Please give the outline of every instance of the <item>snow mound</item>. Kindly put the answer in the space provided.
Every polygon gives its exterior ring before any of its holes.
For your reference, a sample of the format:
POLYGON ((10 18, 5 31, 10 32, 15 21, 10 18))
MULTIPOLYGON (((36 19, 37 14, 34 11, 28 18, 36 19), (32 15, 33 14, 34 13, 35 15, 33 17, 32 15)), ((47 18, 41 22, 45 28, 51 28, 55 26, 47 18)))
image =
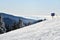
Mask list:
POLYGON ((0 35, 0 40, 60 40, 60 16, 59 18, 55 18, 55 19, 48 20, 34 24, 35 25, 30 25, 30 26, 19 29, 13 31, 0 35))

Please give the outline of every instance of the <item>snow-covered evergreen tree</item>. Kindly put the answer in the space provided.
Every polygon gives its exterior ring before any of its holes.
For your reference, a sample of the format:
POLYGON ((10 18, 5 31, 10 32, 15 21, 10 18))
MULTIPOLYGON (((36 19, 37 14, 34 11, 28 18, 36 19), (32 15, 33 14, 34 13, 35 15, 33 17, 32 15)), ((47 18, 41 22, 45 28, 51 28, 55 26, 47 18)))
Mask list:
POLYGON ((0 16, 0 33, 5 33, 6 31, 5 24, 1 15, 0 16))
POLYGON ((20 28, 24 27, 25 26, 22 20, 20 18, 17 26, 20 28))

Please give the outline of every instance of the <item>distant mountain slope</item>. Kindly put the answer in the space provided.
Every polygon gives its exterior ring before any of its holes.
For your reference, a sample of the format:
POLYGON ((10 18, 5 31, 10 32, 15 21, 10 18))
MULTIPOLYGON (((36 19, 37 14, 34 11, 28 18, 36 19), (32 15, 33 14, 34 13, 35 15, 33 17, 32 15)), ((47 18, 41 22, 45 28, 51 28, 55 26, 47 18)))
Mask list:
POLYGON ((0 35, 0 40, 60 40, 60 18, 55 18, 57 19, 48 20, 41 22, 38 23, 27 27, 23 28, 13 31, 0 35))

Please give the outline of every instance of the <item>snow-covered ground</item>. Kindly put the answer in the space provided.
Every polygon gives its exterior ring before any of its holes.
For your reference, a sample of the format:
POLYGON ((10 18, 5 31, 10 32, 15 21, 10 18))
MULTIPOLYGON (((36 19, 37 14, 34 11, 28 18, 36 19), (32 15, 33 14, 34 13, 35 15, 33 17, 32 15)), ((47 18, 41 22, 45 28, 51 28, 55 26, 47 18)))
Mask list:
POLYGON ((0 35, 0 40, 60 40, 60 17, 56 17, 52 19, 51 18, 50 16, 49 19, 50 20, 48 20, 34 24, 35 25, 32 25, 19 29, 13 31, 3 34, 0 35))

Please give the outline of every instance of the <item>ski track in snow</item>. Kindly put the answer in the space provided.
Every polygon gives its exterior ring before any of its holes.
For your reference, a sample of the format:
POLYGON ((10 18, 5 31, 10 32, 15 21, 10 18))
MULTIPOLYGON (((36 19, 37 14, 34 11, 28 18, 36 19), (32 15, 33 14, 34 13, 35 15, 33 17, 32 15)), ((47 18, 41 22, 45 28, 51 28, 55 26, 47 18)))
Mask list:
POLYGON ((57 19, 47 20, 43 22, 42 22, 32 25, 19 29, 13 31, 0 35, 0 40, 60 40, 60 18, 55 18, 57 19))

